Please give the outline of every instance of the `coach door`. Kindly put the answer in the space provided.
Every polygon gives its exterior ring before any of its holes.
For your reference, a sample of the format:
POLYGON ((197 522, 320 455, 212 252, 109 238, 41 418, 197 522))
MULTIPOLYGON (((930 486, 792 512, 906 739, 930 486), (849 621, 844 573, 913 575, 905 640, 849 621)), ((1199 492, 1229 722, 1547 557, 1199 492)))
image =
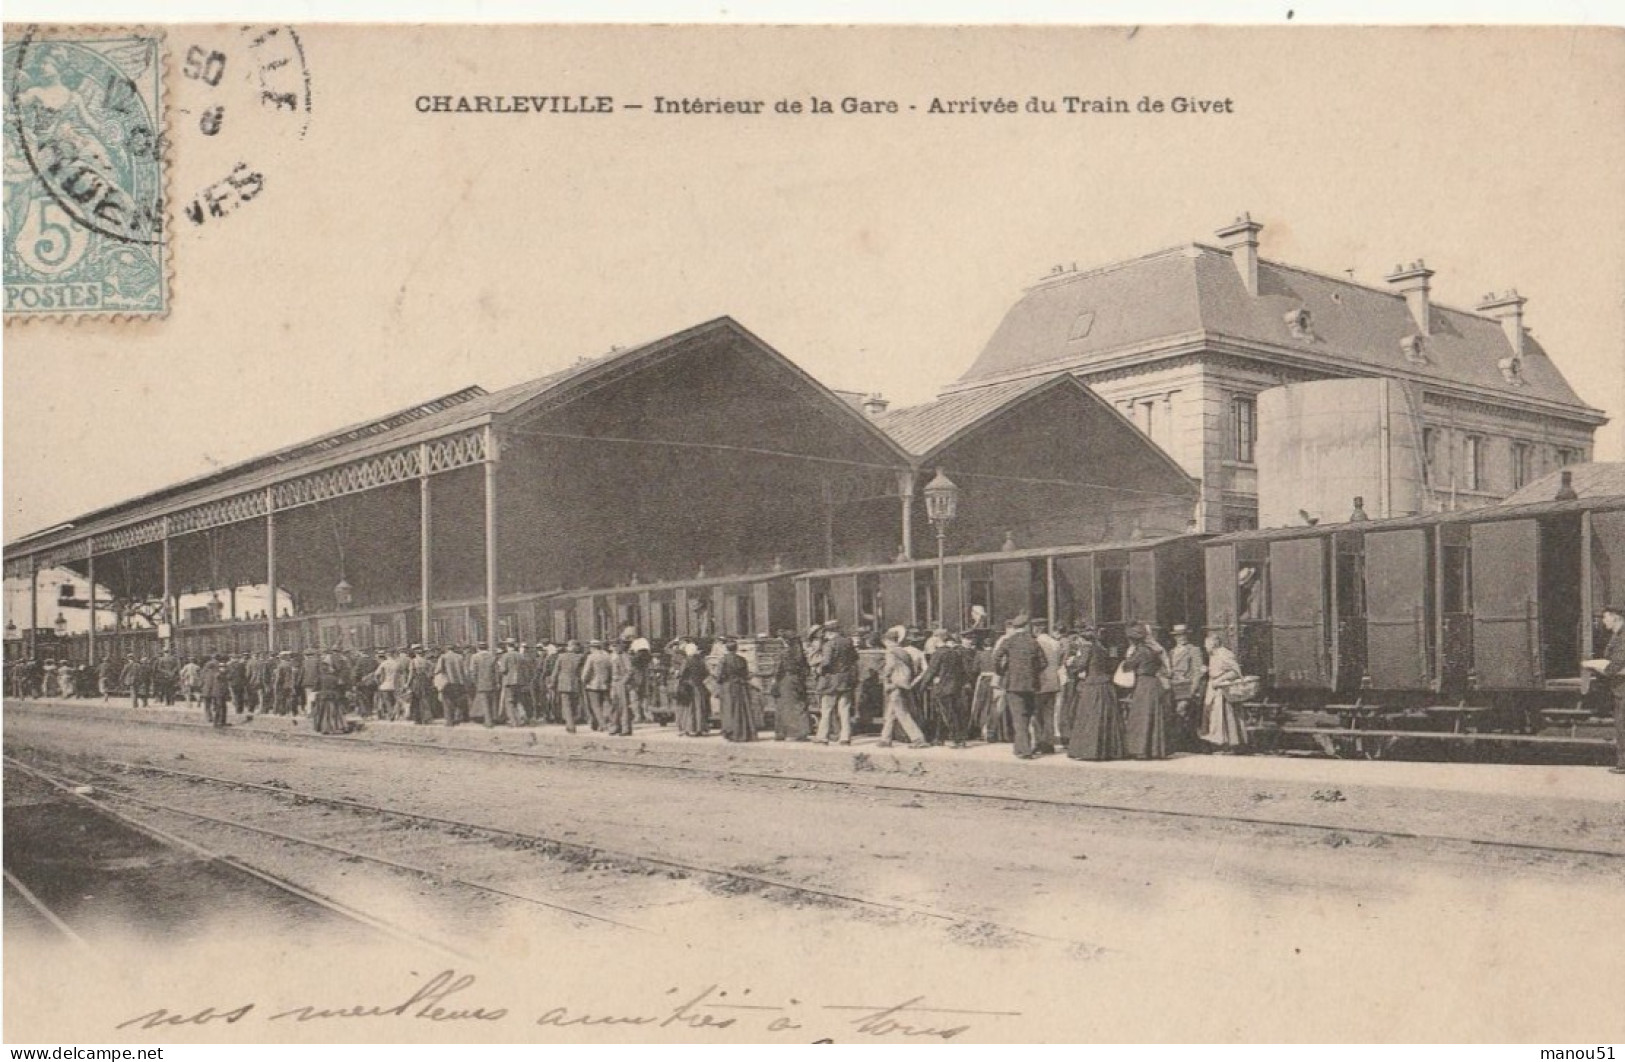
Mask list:
POLYGON ((1129 554, 1129 620, 1143 622, 1154 628, 1165 622, 1158 612, 1157 575, 1156 560, 1152 550, 1135 550, 1129 554))
POLYGON ((1541 682, 1540 651, 1540 614, 1536 575, 1539 557, 1539 531, 1535 520, 1512 520, 1475 524, 1471 530, 1473 665, 1481 689, 1529 689, 1541 682))
POLYGON ((991 620, 996 628, 1029 608, 1032 583, 1030 562, 1024 560, 991 563, 993 590, 992 613, 991 620))
POLYGON ((1588 619, 1593 623, 1590 646, 1586 650, 1586 656, 1591 659, 1603 655, 1610 637, 1609 632, 1600 626, 1600 612, 1605 607, 1625 601, 1625 511, 1593 512, 1589 514, 1589 573, 1588 619))
POLYGON ((1328 644, 1326 538, 1279 539, 1270 544, 1269 559, 1271 578, 1270 593, 1273 640, 1272 672, 1275 685, 1282 688, 1331 689, 1328 644))
POLYGON ((1207 618, 1207 626, 1221 635, 1225 644, 1235 650, 1238 646, 1237 611, 1237 550, 1234 544, 1209 545, 1205 551, 1205 567, 1207 618))
POLYGON ((914 578, 912 569, 886 571, 879 573, 879 619, 878 630, 898 625, 908 626, 914 622, 914 578))
POLYGON ((1404 529, 1365 534, 1365 566, 1366 606, 1365 629, 1367 672, 1374 688, 1388 690, 1425 690, 1430 685, 1429 647, 1434 626, 1429 603, 1434 593, 1428 565, 1431 545, 1424 529, 1404 529))
POLYGON ((1054 564, 1054 591, 1057 622, 1069 628, 1094 619, 1093 561, 1090 555, 1056 557, 1054 564))

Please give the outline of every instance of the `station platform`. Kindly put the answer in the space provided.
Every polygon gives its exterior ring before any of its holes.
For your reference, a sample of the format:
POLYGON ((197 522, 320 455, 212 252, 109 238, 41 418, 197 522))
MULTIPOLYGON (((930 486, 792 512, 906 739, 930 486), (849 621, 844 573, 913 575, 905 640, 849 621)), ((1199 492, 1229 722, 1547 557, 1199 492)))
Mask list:
MULTIPOLYGON (((830 784, 976 798, 1004 798, 1031 806, 1154 812, 1168 816, 1291 824, 1494 843, 1625 854, 1625 777, 1600 766, 1345 760, 1290 754, 1220 755, 1181 753, 1161 761, 1079 762, 1062 753, 1018 761, 1007 744, 976 743, 965 749, 881 747, 875 734, 856 736, 851 745, 775 741, 768 730, 755 742, 728 742, 715 733, 702 738, 681 737, 672 725, 638 724, 632 737, 611 737, 582 726, 572 735, 559 724, 486 728, 480 721, 454 726, 352 718, 356 731, 322 740, 491 752, 592 766, 641 768, 777 779, 789 784, 830 784)), ((15 722, 37 705, 41 714, 116 725, 120 719, 203 724, 199 706, 129 708, 127 700, 23 700, 6 703, 15 722)), ((234 716, 224 738, 242 733, 310 739, 306 717, 234 716)))

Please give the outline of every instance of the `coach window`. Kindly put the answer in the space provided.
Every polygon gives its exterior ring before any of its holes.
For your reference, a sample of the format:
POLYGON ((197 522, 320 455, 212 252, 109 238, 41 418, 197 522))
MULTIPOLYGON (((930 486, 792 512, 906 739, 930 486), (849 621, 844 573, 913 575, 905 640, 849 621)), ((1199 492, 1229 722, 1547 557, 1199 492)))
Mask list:
POLYGON ((1243 561, 1238 567, 1237 581, 1238 599, 1237 614, 1239 620, 1248 621, 1264 620, 1268 618, 1266 584, 1267 560, 1243 561))
POLYGON ((875 573, 863 573, 858 578, 859 626, 864 626, 876 631, 880 630, 885 620, 885 605, 879 584, 879 576, 875 573))

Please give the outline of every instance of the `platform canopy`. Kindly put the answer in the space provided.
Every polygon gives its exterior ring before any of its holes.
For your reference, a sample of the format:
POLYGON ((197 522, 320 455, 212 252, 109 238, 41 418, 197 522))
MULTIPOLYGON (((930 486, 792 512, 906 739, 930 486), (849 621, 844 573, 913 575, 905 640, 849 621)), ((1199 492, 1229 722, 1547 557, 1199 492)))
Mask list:
MULTIPOLYGON (((948 395, 923 405, 887 411, 877 421, 908 452, 916 465, 929 473, 944 471, 962 490, 962 503, 951 534, 955 552, 1099 542, 1187 530, 1197 495, 1197 484, 1177 463, 1107 402, 1072 375, 1063 374, 1042 378, 1026 378, 948 395)), ((917 523, 923 526, 926 512, 921 501, 917 523)))

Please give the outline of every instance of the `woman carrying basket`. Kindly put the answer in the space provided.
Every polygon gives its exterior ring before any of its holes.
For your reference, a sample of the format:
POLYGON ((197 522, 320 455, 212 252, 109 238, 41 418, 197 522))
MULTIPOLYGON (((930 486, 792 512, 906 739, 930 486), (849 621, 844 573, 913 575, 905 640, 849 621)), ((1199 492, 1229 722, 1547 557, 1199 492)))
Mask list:
POLYGON ((1208 685, 1204 700, 1203 723, 1199 737, 1222 754, 1245 750, 1248 739, 1237 705, 1253 694, 1248 688, 1253 682, 1244 679, 1238 660, 1232 651, 1225 646, 1219 632, 1208 632, 1205 643, 1208 654, 1208 685))

